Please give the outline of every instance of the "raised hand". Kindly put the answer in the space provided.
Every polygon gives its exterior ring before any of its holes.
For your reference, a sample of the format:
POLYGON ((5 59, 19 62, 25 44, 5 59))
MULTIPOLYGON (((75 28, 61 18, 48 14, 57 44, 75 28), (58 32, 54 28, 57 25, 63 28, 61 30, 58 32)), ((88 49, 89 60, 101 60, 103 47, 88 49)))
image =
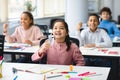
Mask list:
POLYGON ((46 50, 50 47, 50 43, 49 40, 46 40, 42 45, 40 49, 39 48, 39 52, 40 54, 46 52, 46 50))
POLYGON ((3 32, 6 33, 8 28, 8 24, 4 23, 6 24, 3 24, 3 32))
POLYGON ((80 30, 82 26, 82 22, 79 22, 77 25, 76 30, 79 31, 80 31, 80 30))

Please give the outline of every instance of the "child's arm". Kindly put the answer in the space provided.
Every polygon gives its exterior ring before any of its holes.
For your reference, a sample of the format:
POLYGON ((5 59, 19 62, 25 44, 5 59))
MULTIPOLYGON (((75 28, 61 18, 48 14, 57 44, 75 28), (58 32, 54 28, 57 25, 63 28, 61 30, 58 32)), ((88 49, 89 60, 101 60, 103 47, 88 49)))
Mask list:
POLYGON ((77 66, 84 66, 85 64, 84 57, 83 57, 81 52, 77 46, 76 46, 74 50, 73 57, 73 59, 77 66))
POLYGON ((13 36, 9 35, 8 30, 8 24, 4 23, 6 24, 3 24, 3 35, 5 35, 5 40, 10 43, 13 42, 15 42, 15 35, 17 31, 17 28, 16 31, 11 35, 13 36))
POLYGON ((43 43, 39 50, 33 54, 31 58, 32 58, 32 61, 37 61, 41 59, 42 59, 43 55, 46 53, 48 48, 49 48, 50 44, 49 45, 48 40, 46 40, 45 43, 43 43))

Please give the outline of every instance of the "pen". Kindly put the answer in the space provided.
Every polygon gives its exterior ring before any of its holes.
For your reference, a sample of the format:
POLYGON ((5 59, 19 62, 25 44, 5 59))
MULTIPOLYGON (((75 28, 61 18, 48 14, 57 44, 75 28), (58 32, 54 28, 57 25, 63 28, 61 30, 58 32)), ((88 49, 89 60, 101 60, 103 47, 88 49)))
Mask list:
POLYGON ((53 78, 63 76, 61 75, 55 75, 47 77, 48 78, 53 78))
POLYGON ((27 70, 17 69, 13 67, 13 69, 12 67, 13 73, 17 73, 17 71, 28 72, 29 73, 40 74, 38 73, 27 70))
POLYGON ((18 76, 15 76, 13 80, 17 80, 18 76))

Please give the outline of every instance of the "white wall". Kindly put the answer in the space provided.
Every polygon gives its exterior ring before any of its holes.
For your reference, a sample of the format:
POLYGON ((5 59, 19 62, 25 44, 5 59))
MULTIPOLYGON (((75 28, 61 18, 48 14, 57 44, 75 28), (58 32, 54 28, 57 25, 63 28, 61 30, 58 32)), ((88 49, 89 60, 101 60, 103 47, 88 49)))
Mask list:
POLYGON ((114 14, 113 18, 116 20, 118 20, 118 15, 120 15, 120 0, 114 0, 114 14))
POLYGON ((112 16, 113 20, 119 21, 118 20, 118 15, 120 15, 120 0, 101 0, 100 7, 101 8, 103 8, 105 6, 110 7, 112 12, 112 16))
POLYGON ((85 23, 87 21, 88 15, 88 4, 87 6, 88 1, 86 0, 66 0, 66 6, 65 15, 65 19, 68 24, 69 28, 70 32, 69 30, 70 34, 71 35, 73 35, 71 36, 75 35, 76 24, 77 26, 78 22, 82 22, 85 23))

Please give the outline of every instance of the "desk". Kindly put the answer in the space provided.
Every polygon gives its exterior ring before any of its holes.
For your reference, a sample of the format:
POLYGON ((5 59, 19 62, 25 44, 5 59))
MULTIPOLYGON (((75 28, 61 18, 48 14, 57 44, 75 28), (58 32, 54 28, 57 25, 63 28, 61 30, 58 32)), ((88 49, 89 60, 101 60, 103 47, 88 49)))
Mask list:
MULTIPOLYGON (((12 79, 16 76, 14 75, 18 75, 18 78, 15 80, 44 80, 43 77, 45 75, 47 76, 45 77, 52 75, 51 72, 50 72, 43 74, 37 74, 25 72, 18 71, 16 74, 13 74, 12 69, 13 67, 16 68, 24 70, 28 70, 33 71, 39 73, 43 70, 50 69, 57 69, 52 72, 54 72, 58 70, 58 71, 65 70, 69 70, 69 66, 61 65, 50 65, 46 64, 48 65, 38 64, 32 64, 16 63, 3 63, 3 71, 2 69, 3 73, 3 76, 2 80, 14 80, 12 79)), ((101 75, 97 76, 93 76, 89 77, 90 79, 91 80, 107 80, 107 77, 109 73, 110 69, 111 68, 100 67, 96 67, 80 66, 74 66, 74 69, 72 69, 76 72, 79 72, 76 74, 72 74, 69 76, 74 76, 78 77, 77 75, 88 71, 92 72, 96 72, 98 74, 103 74, 101 75)), ((69 79, 65 78, 65 74, 62 75, 64 76, 52 78, 46 79, 47 80, 67 80, 69 79)))
POLYGON ((99 57, 103 58, 101 57, 108 58, 111 60, 111 65, 112 63, 111 67, 112 71, 111 72, 112 75, 113 73, 112 77, 113 75, 113 79, 111 80, 118 80, 119 68, 119 64, 120 52, 120 48, 119 47, 105 48, 101 48, 103 49, 107 49, 107 52, 105 53, 101 51, 100 51, 96 48, 85 48, 81 47, 80 49, 82 53, 83 56, 86 57, 99 57), (110 51, 116 51, 119 53, 117 54, 109 54, 110 51), (113 71, 113 69, 114 69, 114 70, 113 71))
POLYGON ((15 55, 31 55, 40 48, 38 47, 40 46, 28 46, 23 48, 25 49, 8 49, 5 47, 14 46, 22 46, 23 45, 24 46, 26 44, 14 43, 5 43, 4 46, 4 54, 11 54, 12 59, 11 57, 12 61, 15 61, 16 60, 15 55))

